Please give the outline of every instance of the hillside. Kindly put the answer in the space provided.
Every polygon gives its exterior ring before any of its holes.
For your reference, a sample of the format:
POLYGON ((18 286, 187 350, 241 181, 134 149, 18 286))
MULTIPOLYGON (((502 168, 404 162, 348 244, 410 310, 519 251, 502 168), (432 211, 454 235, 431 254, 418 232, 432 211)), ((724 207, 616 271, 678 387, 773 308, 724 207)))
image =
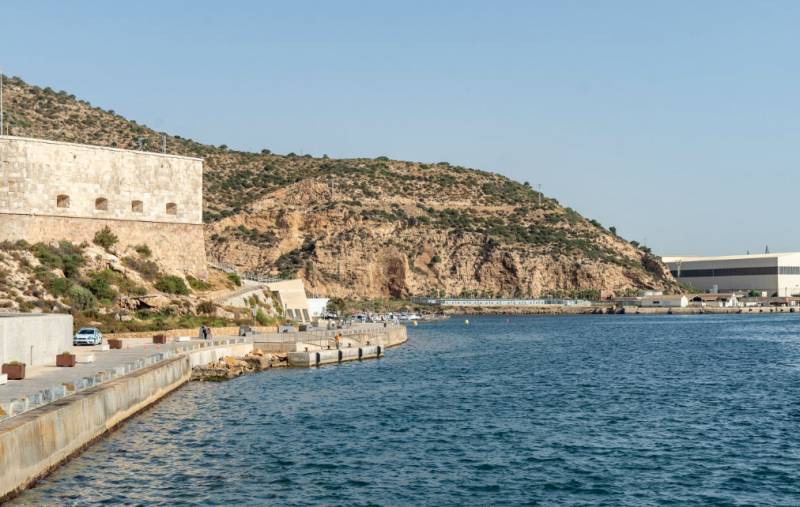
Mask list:
MULTIPOLYGON (((675 288, 674 281, 658 258, 554 200, 538 194, 531 187, 496 174, 454 166, 447 163, 427 164, 385 159, 335 159, 304 156, 240 152, 167 135, 168 152, 205 157, 204 188, 204 216, 209 257, 260 273, 304 276, 311 292, 335 296, 371 298, 408 296, 440 290, 448 294, 529 295, 556 294, 620 294, 644 287, 675 288)), ((31 86, 14 77, 6 83, 6 109, 10 134, 135 149, 159 151, 162 134, 62 92, 31 86)))

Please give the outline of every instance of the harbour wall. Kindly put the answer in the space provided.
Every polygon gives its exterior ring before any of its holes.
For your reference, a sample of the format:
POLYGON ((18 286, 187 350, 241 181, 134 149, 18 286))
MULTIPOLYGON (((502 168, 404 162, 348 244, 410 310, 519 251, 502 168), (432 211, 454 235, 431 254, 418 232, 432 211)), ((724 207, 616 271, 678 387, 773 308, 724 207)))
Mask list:
POLYGON ((305 352, 335 348, 335 335, 341 335, 340 347, 347 348, 374 345, 378 345, 388 348, 407 342, 407 330, 405 326, 395 324, 384 327, 380 324, 364 324, 344 329, 324 330, 301 332, 260 334, 253 337, 254 346, 266 352, 278 353, 285 352, 305 352))
POLYGON ((149 406, 188 381, 194 366, 208 364, 226 356, 242 356, 253 350, 253 343, 236 343, 194 350, 97 386, 0 422, 0 501, 15 495, 42 477, 135 414, 149 406))

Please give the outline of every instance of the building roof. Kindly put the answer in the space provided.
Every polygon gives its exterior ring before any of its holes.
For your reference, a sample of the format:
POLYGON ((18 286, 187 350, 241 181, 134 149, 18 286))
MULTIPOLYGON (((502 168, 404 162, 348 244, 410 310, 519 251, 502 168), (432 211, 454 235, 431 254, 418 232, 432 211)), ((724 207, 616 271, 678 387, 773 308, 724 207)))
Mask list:
POLYGON ((641 300, 675 300, 680 299, 686 297, 685 295, 681 294, 675 294, 673 295, 646 295, 641 297, 641 300))
POLYGON ((781 253, 757 254, 745 255, 711 256, 662 256, 662 261, 666 263, 697 261, 712 261, 735 260, 758 259, 776 258, 780 257, 795 256, 800 256, 800 252, 785 252, 781 253))
POLYGON ((721 300, 728 300, 734 298, 738 298, 737 294, 731 293, 707 293, 705 294, 696 294, 691 297, 692 300, 714 301, 721 300))

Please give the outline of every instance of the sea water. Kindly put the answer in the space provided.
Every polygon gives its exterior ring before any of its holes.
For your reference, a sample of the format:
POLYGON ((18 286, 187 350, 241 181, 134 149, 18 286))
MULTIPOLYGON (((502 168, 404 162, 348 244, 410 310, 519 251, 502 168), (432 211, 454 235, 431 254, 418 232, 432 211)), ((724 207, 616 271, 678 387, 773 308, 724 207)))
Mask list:
POLYGON ((12 505, 489 505, 800 505, 800 315, 781 315, 477 317, 422 324, 409 330, 409 343, 387 351, 386 358, 319 368, 266 371, 221 383, 191 383, 136 417, 13 501, 12 505))

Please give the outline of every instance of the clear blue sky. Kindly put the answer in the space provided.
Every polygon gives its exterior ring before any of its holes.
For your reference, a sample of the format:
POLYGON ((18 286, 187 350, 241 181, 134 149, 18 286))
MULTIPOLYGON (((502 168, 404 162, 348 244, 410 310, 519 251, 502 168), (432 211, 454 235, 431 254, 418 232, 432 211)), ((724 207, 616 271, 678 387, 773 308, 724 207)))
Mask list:
POLYGON ((178 2, 29 1, 0 3, 0 67, 35 84, 63 89, 157 129, 211 143, 251 150, 262 149, 343 157, 384 155, 405 160, 444 161, 489 170, 543 186, 545 193, 633 239, 646 242, 659 254, 727 254, 764 250, 800 250, 800 203, 797 198, 800 179, 800 2, 756 1, 613 2, 555 0, 548 2, 345 2, 178 2))

